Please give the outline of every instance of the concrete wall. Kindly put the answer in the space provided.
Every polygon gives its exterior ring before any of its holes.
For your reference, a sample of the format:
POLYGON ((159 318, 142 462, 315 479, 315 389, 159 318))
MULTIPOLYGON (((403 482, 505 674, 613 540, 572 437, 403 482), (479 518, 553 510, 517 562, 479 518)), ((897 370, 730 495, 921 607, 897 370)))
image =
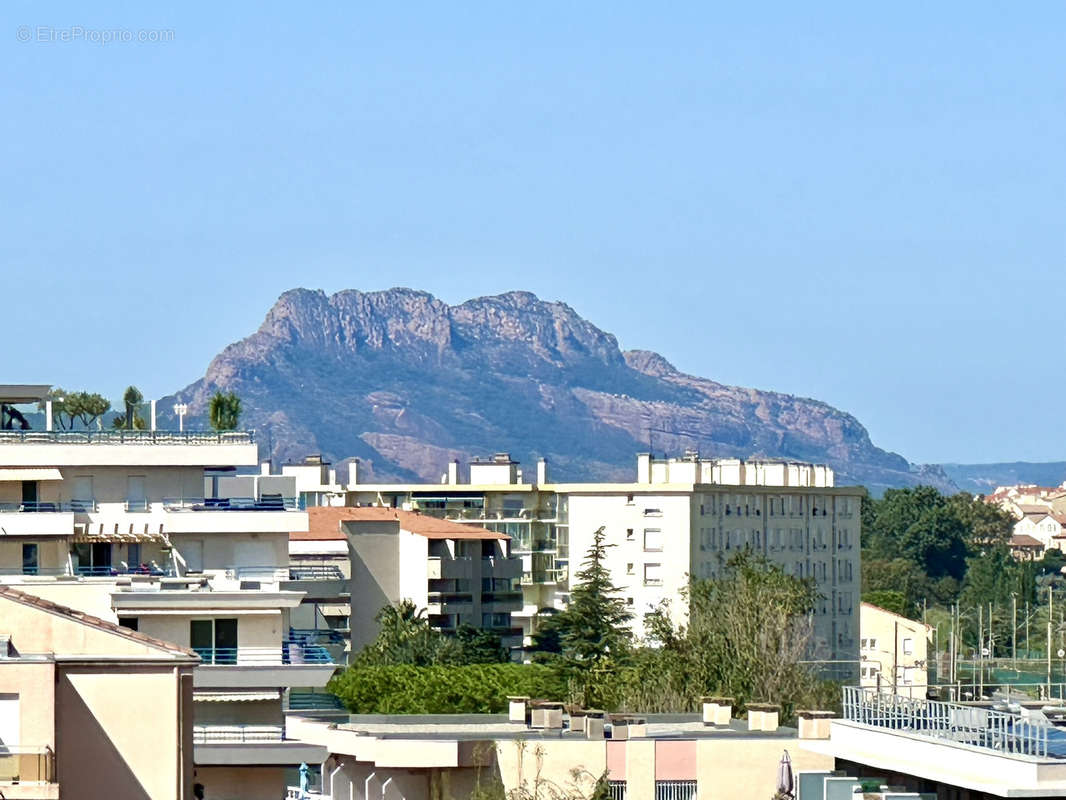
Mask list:
POLYGON ((183 720, 191 724, 191 709, 182 709, 181 673, 191 673, 191 667, 108 665, 94 666, 61 666, 56 691, 56 752, 57 772, 64 800, 96 800, 103 797, 115 800, 186 800, 191 788, 185 766, 183 720))
POLYGON ((257 612, 220 610, 216 609, 199 613, 165 614, 144 614, 139 617, 139 630, 151 636, 186 647, 190 646, 190 624, 192 620, 223 618, 237 618, 238 648, 259 648, 280 650, 282 637, 284 632, 283 617, 279 610, 265 610, 257 612))
MULTIPOLYGON (((399 536, 399 522, 359 522, 358 532, 354 532, 354 526, 342 522, 342 527, 349 535, 353 597, 358 592, 358 602, 353 602, 350 620, 352 653, 356 652, 376 637, 378 627, 373 618, 383 606, 396 602, 401 598, 399 536)), ((420 564, 425 575, 425 558, 420 564)))
POLYGON ((868 603, 862 603, 860 618, 860 651, 861 663, 860 686, 877 687, 884 691, 893 691, 903 696, 925 698, 928 681, 926 668, 928 649, 929 628, 922 623, 898 615, 868 603))
POLYGON ((0 660, 0 695, 7 694, 19 695, 19 737, 17 742, 5 742, 30 747, 55 747, 54 715, 55 711, 55 662, 42 662, 36 663, 0 660))
MULTIPOLYGON (((572 494, 569 499, 569 528, 572 577, 592 543, 594 531, 605 525, 606 540, 612 547, 607 551, 606 564, 623 597, 632 601, 628 608, 635 615, 631 625, 637 636, 644 636, 643 617, 665 599, 671 601, 671 615, 678 624, 688 617, 679 593, 688 582, 690 559, 691 496, 687 493, 620 493, 572 494), (645 532, 658 529, 661 550, 645 550, 645 532), (658 564, 659 585, 644 583, 648 564, 658 564)), ((571 590, 576 583, 571 576, 571 590)))
POLYGON ((284 767, 196 767, 193 782, 202 784, 205 789, 204 800, 229 800, 239 798, 243 800, 278 800, 285 797, 284 767))
POLYGON ((195 725, 229 725, 238 724, 261 725, 281 725, 285 722, 280 700, 269 700, 267 701, 245 701, 229 702, 201 701, 194 704, 195 725))

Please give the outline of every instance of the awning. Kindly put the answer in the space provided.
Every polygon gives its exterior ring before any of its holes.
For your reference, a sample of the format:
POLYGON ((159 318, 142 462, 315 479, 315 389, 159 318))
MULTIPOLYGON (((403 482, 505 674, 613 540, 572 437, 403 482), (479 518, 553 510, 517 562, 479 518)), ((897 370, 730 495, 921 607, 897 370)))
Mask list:
POLYGON ((0 482, 33 481, 62 481, 62 476, 60 470, 56 468, 41 468, 0 468, 0 482))
POLYGON ((194 702, 232 702, 255 701, 271 701, 280 699, 280 692, 276 690, 272 691, 260 691, 234 692, 210 690, 194 690, 194 702))

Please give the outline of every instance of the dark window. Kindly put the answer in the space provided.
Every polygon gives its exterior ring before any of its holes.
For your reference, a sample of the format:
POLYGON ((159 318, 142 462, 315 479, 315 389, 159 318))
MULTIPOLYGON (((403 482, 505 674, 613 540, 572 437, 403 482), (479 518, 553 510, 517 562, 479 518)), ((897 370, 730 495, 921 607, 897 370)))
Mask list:
POLYGON ((237 619, 194 620, 190 621, 190 645, 201 657, 206 664, 235 664, 237 659, 237 619))
POLYGON ((119 617, 119 625, 128 629, 135 631, 137 631, 139 627, 139 618, 135 617, 119 617))
POLYGON ((38 483, 35 481, 22 481, 22 502, 28 504, 36 504, 38 501, 38 483))
POLYGON ((38 574, 38 545, 35 543, 23 543, 22 548, 22 574, 33 575, 38 574))

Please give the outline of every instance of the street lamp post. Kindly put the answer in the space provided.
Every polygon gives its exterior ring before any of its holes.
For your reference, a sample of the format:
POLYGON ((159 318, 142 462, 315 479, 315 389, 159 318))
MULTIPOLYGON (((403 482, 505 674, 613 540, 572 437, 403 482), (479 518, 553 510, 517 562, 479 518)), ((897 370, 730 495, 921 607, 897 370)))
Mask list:
POLYGON ((174 413, 177 415, 179 422, 179 432, 183 432, 183 423, 184 417, 187 412, 188 408, 187 404, 180 402, 173 406, 174 413))

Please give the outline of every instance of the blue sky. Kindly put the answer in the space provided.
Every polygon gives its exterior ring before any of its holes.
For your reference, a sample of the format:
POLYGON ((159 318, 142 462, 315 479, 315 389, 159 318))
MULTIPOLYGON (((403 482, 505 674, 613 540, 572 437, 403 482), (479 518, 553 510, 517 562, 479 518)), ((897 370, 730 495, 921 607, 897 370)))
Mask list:
POLYGON ((192 382, 224 345, 253 331, 277 296, 287 288, 423 288, 450 302, 517 288, 567 302, 630 348, 656 349, 684 370, 726 382, 817 397, 857 415, 879 445, 921 462, 1066 459, 1060 424, 1066 375, 1060 367, 1066 246, 1066 79, 1062 48, 1066 4, 907 4, 889 9, 850 4, 676 4, 457 4, 213 5, 164 10, 141 5, 8 3, 0 9, 2 180, 4 381, 35 380, 95 389, 116 398, 130 381, 156 397, 192 382), (173 31, 171 42, 154 43, 86 41, 112 31, 173 31))

